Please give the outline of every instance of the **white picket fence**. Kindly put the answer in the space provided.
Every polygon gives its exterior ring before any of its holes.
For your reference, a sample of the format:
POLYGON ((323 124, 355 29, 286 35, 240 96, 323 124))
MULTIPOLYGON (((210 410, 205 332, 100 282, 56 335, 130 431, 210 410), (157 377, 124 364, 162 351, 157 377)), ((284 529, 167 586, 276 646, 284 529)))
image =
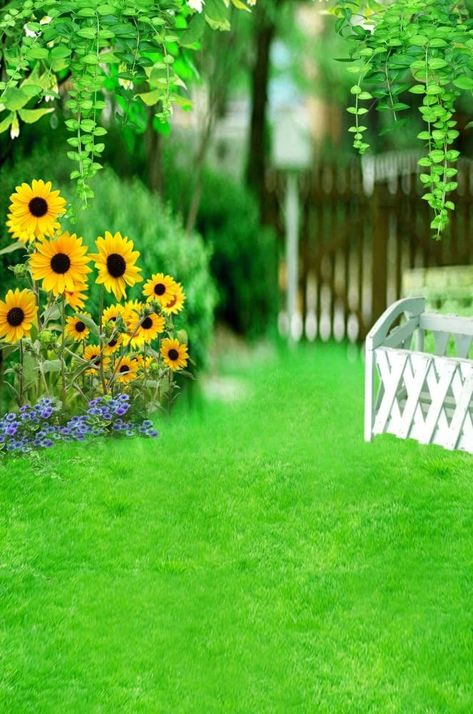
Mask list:
POLYGON ((424 298, 408 298, 400 300, 387 309, 368 334, 366 341, 365 420, 365 440, 371 441, 374 435, 389 433, 404 439, 411 438, 423 444, 436 444, 450 450, 459 449, 473 454, 473 318, 425 313, 424 298), (433 347, 433 353, 424 352, 428 333, 433 347), (447 356, 447 351, 454 351, 454 356, 447 356))

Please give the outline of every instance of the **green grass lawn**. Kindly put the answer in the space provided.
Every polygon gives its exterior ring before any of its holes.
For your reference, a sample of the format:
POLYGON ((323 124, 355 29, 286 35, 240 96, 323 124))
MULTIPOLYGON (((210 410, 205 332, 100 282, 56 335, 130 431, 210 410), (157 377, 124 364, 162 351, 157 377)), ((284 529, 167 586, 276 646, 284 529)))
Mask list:
POLYGON ((473 458, 382 436, 371 445, 362 442, 362 363, 348 360, 345 347, 319 346, 226 366, 227 378, 189 411, 184 401, 171 417, 160 422, 161 439, 58 447, 35 462, 20 459, 0 465, 1 500, 0 601, 0 710, 7 712, 237 712, 252 714, 298 712, 473 712, 473 458))

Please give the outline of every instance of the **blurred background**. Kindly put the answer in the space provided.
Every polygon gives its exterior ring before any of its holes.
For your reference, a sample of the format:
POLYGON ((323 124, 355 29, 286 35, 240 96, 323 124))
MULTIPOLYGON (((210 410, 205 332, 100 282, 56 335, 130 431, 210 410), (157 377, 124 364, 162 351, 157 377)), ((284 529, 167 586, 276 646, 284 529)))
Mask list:
MULTIPOLYGON (((353 153, 349 131, 350 115, 346 113, 352 80, 343 61, 348 55, 346 43, 335 33, 335 21, 323 2, 314 4, 284 0, 259 0, 252 13, 234 12, 231 32, 206 32, 202 53, 177 60, 177 70, 188 88, 189 100, 183 100, 168 124, 157 123, 152 110, 141 103, 129 106, 117 93, 111 93, 102 119, 109 132, 104 158, 105 168, 93 182, 96 196, 87 209, 78 204, 69 177, 71 171, 61 110, 33 125, 24 125, 19 137, 0 136, 0 208, 5 216, 10 194, 20 181, 41 178, 53 181, 74 204, 76 217, 70 228, 92 240, 106 229, 121 231, 137 242, 146 271, 167 270, 184 283, 188 296, 187 327, 197 367, 208 365, 215 327, 218 335, 247 342, 280 339, 361 342, 372 324, 390 302, 405 294, 424 294, 434 308, 471 314, 473 295, 472 249, 473 161, 461 159, 456 212, 442 241, 431 240, 428 206, 421 200, 417 174, 419 117, 414 107, 406 113, 408 126, 391 127, 386 116, 373 110, 367 115, 373 149, 361 159, 353 153)), ((472 106, 461 106, 457 117, 460 133, 456 144, 465 158, 472 154, 472 132, 465 129, 472 106)), ((7 267, 16 261, 13 254, 3 256, 2 291, 11 280, 7 267)), ((1 246, 10 239, 2 228, 1 246)))

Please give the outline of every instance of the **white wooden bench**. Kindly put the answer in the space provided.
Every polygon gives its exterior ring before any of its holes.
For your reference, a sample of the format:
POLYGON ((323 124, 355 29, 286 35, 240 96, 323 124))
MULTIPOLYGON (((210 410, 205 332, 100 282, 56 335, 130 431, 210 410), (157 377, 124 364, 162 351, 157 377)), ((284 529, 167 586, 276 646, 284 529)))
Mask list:
POLYGON ((407 298, 398 301, 386 310, 369 333, 366 342, 365 387, 365 440, 371 441, 374 435, 389 433, 404 439, 411 438, 423 444, 437 444, 449 450, 459 449, 473 454, 473 318, 425 313, 425 298, 407 298), (434 352, 425 352, 426 335, 430 333, 433 337, 434 352))

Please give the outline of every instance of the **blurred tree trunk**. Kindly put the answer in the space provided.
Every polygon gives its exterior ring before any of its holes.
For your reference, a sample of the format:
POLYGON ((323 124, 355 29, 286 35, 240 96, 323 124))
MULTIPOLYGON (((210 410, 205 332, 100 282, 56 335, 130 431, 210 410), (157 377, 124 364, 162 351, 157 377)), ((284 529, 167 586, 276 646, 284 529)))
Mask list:
POLYGON ((255 49, 254 62, 251 71, 251 115, 246 178, 248 186, 253 190, 259 203, 261 220, 265 221, 266 176, 269 142, 267 127, 268 90, 270 74, 270 58, 271 48, 276 32, 276 26, 275 21, 263 4, 256 7, 254 45, 255 49))
POLYGON ((212 49, 206 57, 205 68, 206 83, 208 92, 207 108, 192 164, 193 169, 189 208, 185 222, 186 230, 189 234, 194 230, 198 215, 203 191, 203 173, 212 140, 217 119, 224 115, 228 94, 229 79, 236 60, 235 52, 238 48, 238 37, 236 32, 230 33, 215 33, 211 32, 205 45, 207 50, 212 49))
POLYGON ((154 113, 150 108, 147 131, 147 150, 146 154, 147 158, 149 185, 152 191, 157 193, 163 197, 164 185, 164 180, 162 162, 163 137, 156 130, 153 126, 154 113))

